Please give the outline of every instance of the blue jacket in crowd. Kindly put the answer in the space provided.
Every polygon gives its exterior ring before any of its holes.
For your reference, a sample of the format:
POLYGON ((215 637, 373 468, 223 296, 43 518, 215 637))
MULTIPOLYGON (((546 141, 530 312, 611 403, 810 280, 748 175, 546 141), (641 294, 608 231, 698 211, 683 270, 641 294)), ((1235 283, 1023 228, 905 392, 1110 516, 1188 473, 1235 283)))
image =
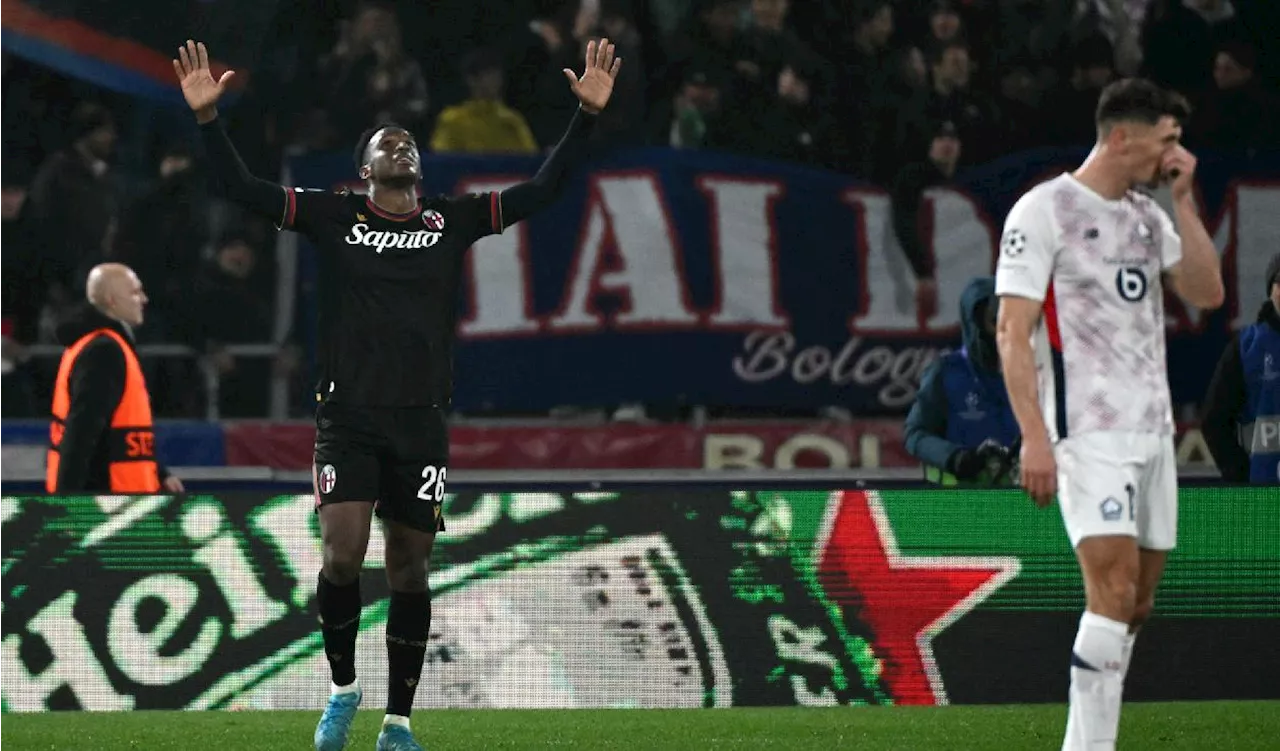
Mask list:
MULTIPOLYGON (((933 363, 923 373, 918 394, 905 423, 905 449, 931 469, 929 477, 951 485, 958 479, 964 481, 983 480, 989 457, 977 451, 985 443, 1011 449, 1018 441, 1019 429, 1009 401, 1001 373, 995 333, 984 328, 985 319, 994 321, 994 307, 998 305, 993 277, 979 277, 970 282, 962 294, 959 306, 964 348, 949 353, 933 363)), ((1007 481, 1017 481, 1015 472, 1007 481)))
POLYGON ((1257 484, 1280 484, 1280 311, 1270 299, 1262 305, 1257 322, 1241 331, 1223 353, 1206 397, 1201 430, 1224 480, 1257 484))

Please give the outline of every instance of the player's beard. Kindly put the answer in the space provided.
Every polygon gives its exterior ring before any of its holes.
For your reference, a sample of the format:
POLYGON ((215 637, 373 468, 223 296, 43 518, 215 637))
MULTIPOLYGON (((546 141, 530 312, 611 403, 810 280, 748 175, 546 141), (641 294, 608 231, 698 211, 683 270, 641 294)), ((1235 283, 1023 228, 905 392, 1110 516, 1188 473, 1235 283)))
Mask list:
POLYGON ((404 172, 406 173, 387 175, 382 177, 377 181, 384 187, 394 189, 403 189, 413 187, 417 181, 417 175, 411 172, 404 172))

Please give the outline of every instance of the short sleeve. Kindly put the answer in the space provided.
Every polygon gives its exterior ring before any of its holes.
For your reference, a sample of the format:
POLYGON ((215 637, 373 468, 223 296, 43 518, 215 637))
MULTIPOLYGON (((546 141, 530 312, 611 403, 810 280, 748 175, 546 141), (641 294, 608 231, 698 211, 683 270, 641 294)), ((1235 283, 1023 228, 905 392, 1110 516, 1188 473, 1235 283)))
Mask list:
POLYGON ((1181 239, 1170 216, 1162 207, 1157 206, 1155 210, 1161 229, 1161 270, 1167 272, 1179 263, 1182 258, 1182 248, 1181 239))
POLYGON ((1043 302, 1052 275, 1056 252, 1055 231, 1051 214, 1036 192, 1025 194, 1011 209, 1006 220, 1000 242, 996 276, 996 294, 1023 297, 1043 302))
POLYGON ((502 231, 501 210, 499 194, 495 192, 488 192, 453 197, 446 200, 445 215, 448 229, 458 228, 459 232, 473 241, 502 231))
POLYGON ((276 225, 278 230, 294 230, 306 234, 341 212, 342 196, 334 192, 318 189, 284 187, 286 198, 282 215, 276 225))

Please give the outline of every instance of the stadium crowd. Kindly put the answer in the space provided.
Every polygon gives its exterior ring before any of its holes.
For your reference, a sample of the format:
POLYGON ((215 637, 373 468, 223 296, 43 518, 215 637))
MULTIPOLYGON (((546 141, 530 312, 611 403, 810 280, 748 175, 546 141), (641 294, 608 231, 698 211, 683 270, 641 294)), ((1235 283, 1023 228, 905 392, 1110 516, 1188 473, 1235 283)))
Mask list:
MULTIPOLYGON (((255 171, 270 179, 287 154, 348 149, 369 121, 392 119, 414 130, 424 151, 534 154, 550 147, 576 103, 560 70, 575 65, 588 41, 606 34, 628 62, 595 135, 600 150, 642 145, 721 150, 812 165, 868 179, 891 190, 899 239, 925 289, 933 274, 912 220, 922 191, 1001 154, 1040 146, 1088 144, 1093 138, 1092 104, 1103 86, 1118 76, 1140 74, 1184 92, 1196 106, 1184 138, 1192 149, 1242 150, 1276 145, 1280 128, 1272 6, 1238 0, 591 0, 437 0, 429 4, 347 3, 345 15, 314 14, 302 0, 284 0, 235 116, 233 136, 255 171)), ((293 394, 308 390, 291 333, 276 330, 277 307, 295 297, 277 292, 273 229, 210 197, 182 115, 99 90, 6 54, 4 58, 4 415, 44 416, 55 359, 31 357, 31 345, 52 344, 59 317, 82 298, 86 270, 102 260, 119 260, 136 268, 151 300, 139 343, 181 344, 198 355, 147 359, 157 415, 180 418, 208 414, 203 374, 218 374, 218 412, 225 417, 267 416, 267 384, 273 373, 294 378, 293 394), (232 355, 229 345, 281 343, 269 357, 232 355)), ((307 410, 305 399, 294 399, 293 414, 307 410)))

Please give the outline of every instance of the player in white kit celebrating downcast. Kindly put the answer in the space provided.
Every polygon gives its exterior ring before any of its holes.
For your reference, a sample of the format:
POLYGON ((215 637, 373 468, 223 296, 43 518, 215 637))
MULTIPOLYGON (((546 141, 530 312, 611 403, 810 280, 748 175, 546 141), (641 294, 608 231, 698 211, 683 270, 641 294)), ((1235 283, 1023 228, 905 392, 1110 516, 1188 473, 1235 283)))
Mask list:
POLYGON ((1184 98, 1139 78, 1114 82, 1101 93, 1096 112, 1097 142, 1091 154, 1075 172, 1062 174, 1029 190, 1009 212, 1001 240, 997 276, 999 346, 1006 385, 1022 433, 1021 484, 1041 507, 1056 495, 1083 575, 1086 603, 1071 657, 1070 707, 1063 749, 1114 749, 1124 680, 1137 630, 1152 612, 1154 593, 1177 530, 1177 485, 1171 400, 1167 374, 1162 277, 1183 300, 1201 309, 1217 309, 1225 298, 1219 259, 1192 195, 1196 159, 1180 144, 1181 124, 1190 111, 1184 98), (1142 190, 1164 183, 1171 187, 1175 221, 1142 190))

